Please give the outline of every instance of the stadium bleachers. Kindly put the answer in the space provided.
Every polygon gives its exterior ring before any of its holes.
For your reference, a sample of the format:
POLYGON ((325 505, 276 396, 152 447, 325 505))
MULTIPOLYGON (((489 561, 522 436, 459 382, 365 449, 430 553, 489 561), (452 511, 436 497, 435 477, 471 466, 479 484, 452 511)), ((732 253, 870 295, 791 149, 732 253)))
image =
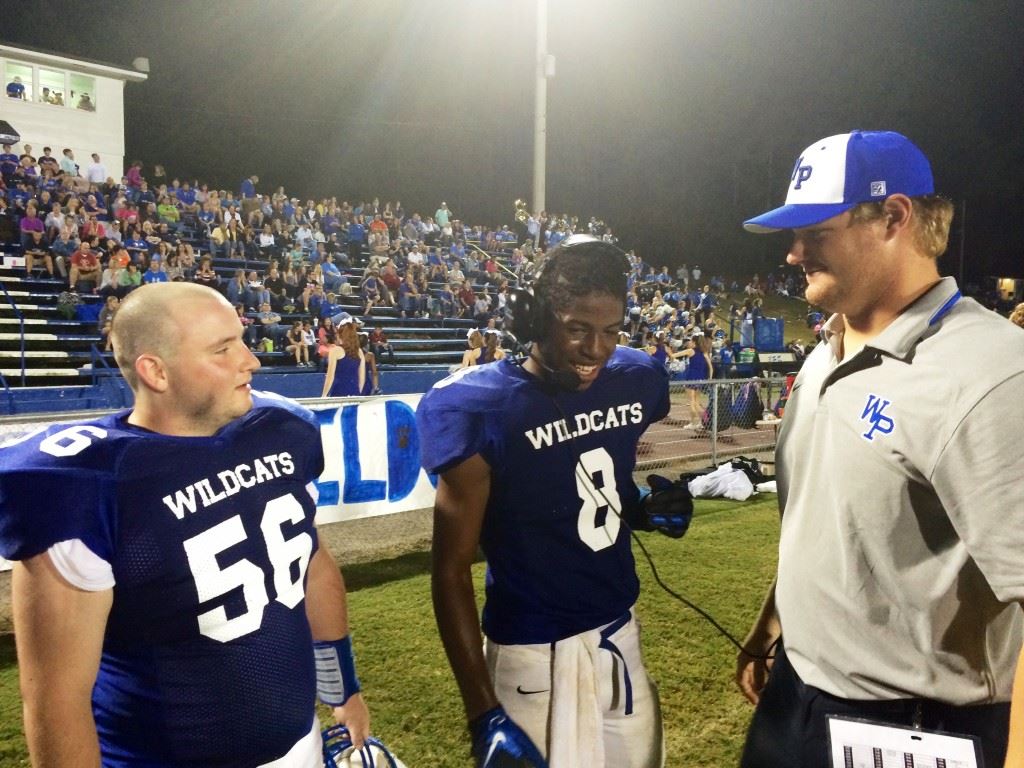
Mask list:
MULTIPOLYGON (((376 362, 386 392, 388 371, 401 371, 404 376, 436 373, 461 362, 466 345, 466 331, 481 324, 479 319, 444 317, 440 298, 446 286, 438 282, 427 283, 425 307, 409 312, 377 303, 368 313, 359 289, 367 269, 375 263, 371 251, 380 257, 378 234, 361 241, 372 228, 359 226, 375 216, 358 207, 328 207, 309 218, 290 205, 287 197, 276 194, 264 200, 262 213, 229 193, 211 191, 200 212, 185 201, 179 205, 174 190, 155 186, 150 190, 179 214, 145 212, 155 205, 142 186, 92 188, 102 201, 101 211, 88 210, 82 192, 62 178, 30 178, 19 169, 5 169, 0 191, 10 206, 0 214, 0 391, 10 399, 12 390, 86 388, 117 381, 118 370, 96 320, 105 298, 95 293, 75 293, 65 278, 53 277, 39 269, 27 275, 21 253, 29 235, 18 236, 27 207, 42 206, 41 217, 49 210, 50 201, 60 201, 75 219, 69 226, 72 240, 99 236, 93 246, 103 267, 113 245, 99 229, 114 218, 125 225, 115 238, 126 243, 141 272, 152 255, 177 268, 169 253, 181 242, 188 244, 197 266, 201 258, 210 257, 224 293, 238 270, 266 277, 273 258, 284 275, 287 266, 311 265, 318 261, 313 234, 295 235, 315 217, 333 220, 332 230, 320 242, 337 256, 348 287, 336 288, 323 315, 345 312, 362 321, 364 333, 379 325, 385 332, 392 352, 376 362), (276 238, 269 243, 256 238, 264 225, 253 222, 264 215, 276 238), (239 221, 238 238, 225 236, 227 222, 239 221), (128 233, 135 223, 141 223, 141 233, 128 233), (236 206, 249 218, 242 222, 236 206)), ((490 231, 482 227, 429 228, 417 213, 406 217, 407 228, 401 231, 401 214, 390 223, 399 276, 404 278, 405 254, 419 244, 452 246, 478 293, 486 287, 494 289, 494 264, 474 270, 492 255, 506 271, 517 238, 506 229, 490 231)), ((281 302, 279 293, 273 305, 281 325, 264 335, 253 305, 244 310, 260 333, 247 336, 262 365, 262 373, 283 373, 306 377, 316 374, 310 367, 296 365, 294 356, 284 350, 287 330, 297 321, 320 322, 290 293, 291 299, 281 302), (273 339, 272 350, 263 346, 267 336, 273 339)), ((47 244, 64 225, 47 222, 47 244)), ((185 278, 190 280, 194 265, 186 262, 185 278)), ((501 273, 515 286, 515 276, 509 271, 501 273)), ((432 270, 427 251, 422 251, 428 272, 432 270)), ((45 259, 37 256, 36 267, 45 266, 45 259)), ((250 303, 254 294, 244 291, 250 303)))
MULTIPOLYGON (((103 343, 96 321, 82 318, 88 312, 69 318, 58 310, 59 296, 68 289, 62 280, 45 276, 27 276, 23 268, 0 265, 0 368, 1 384, 7 387, 70 386, 90 384, 97 375, 116 368, 112 354, 103 350, 103 343)), ((377 361, 381 373, 424 366, 448 366, 460 362, 466 343, 466 330, 477 325, 473 320, 449 318, 402 318, 397 307, 374 307, 370 316, 363 316, 363 306, 355 290, 351 296, 337 296, 341 309, 362 319, 368 329, 380 324, 394 349, 394 362, 377 361)), ((218 258, 212 265, 225 284, 238 269, 255 270, 262 274, 268 262, 218 258)), ((257 353, 265 371, 308 372, 293 365, 291 355, 281 350, 257 353)), ((311 320, 310 314, 280 312, 282 325, 288 326, 296 320, 311 320)), ((82 294, 79 299, 86 305, 101 303, 100 296, 82 294)), ((357 287, 363 269, 351 269, 347 275, 357 287)), ((3 255, 17 255, 18 247, 7 245, 3 255)), ((432 295, 441 291, 441 283, 430 284, 432 295)))
MULTIPOLYGON (((50 386, 82 384, 82 371, 91 371, 94 351, 100 343, 100 335, 94 324, 66 318, 58 312, 57 302, 60 294, 65 288, 59 279, 26 277, 23 269, 0 268, 0 284, 3 294, 0 298, 0 372, 7 386, 50 386)), ((98 303, 99 297, 85 297, 85 301, 98 303)))

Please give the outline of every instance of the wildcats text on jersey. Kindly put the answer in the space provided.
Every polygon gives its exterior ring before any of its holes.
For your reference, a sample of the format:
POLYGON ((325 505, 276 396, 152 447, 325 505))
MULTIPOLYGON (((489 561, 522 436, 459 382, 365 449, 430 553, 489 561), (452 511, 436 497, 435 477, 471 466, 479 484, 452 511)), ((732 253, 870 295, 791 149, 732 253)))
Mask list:
POLYGON ((565 419, 560 419, 526 431, 525 435, 535 450, 539 450, 543 448, 594 432, 643 423, 643 405, 639 402, 610 407, 606 410, 595 410, 574 415, 575 429, 571 431, 565 419))
POLYGON ((199 502, 204 509, 242 490, 295 472, 295 465, 290 453, 284 452, 254 459, 250 464, 242 463, 232 468, 219 472, 212 478, 204 478, 182 489, 163 497, 163 501, 170 511, 180 520, 184 518, 186 513, 195 513, 199 508, 199 502))

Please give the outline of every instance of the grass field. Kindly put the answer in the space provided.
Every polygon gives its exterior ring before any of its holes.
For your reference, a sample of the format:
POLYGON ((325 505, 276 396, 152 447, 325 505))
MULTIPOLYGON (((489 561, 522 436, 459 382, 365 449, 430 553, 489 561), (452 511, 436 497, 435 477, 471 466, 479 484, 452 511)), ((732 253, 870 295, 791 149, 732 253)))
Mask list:
MULTIPOLYGON (((345 568, 359 667, 376 731, 410 767, 469 767, 468 748, 460 701, 435 628, 429 597, 429 555, 418 553, 391 560, 345 568)), ((665 722, 669 767, 718 768, 735 765, 751 710, 732 684, 735 650, 711 626, 656 585, 646 561, 637 553, 642 590, 639 607, 648 666, 660 687, 665 722)), ((774 495, 750 502, 698 501, 695 520, 686 538, 674 541, 656 534, 641 534, 664 582, 702 607, 741 639, 754 617, 775 568, 778 517, 774 495)), ((28 765, 23 738, 13 637, 0 637, 0 767, 28 765)), ((474 567, 478 590, 482 590, 483 564, 474 567)))

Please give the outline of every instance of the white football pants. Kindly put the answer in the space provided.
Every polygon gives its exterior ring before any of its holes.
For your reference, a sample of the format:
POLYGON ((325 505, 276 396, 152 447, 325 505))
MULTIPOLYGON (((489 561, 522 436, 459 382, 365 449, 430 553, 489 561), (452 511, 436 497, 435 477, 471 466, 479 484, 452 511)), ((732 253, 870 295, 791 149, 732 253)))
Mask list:
MULTIPOLYGON (((664 764, 664 747, 658 690, 645 669, 640 648, 639 628, 632 610, 628 616, 598 629, 600 641, 593 656, 594 689, 596 693, 603 739, 605 765, 609 768, 661 768, 664 764)), ((498 699, 508 714, 530 737, 547 758, 551 756, 553 740, 581 733, 576 724, 559 724, 552 714, 552 689, 557 683, 555 655, 562 644, 586 637, 596 641, 595 633, 589 632, 555 644, 501 645, 486 639, 485 652, 489 670, 498 699)), ((569 678, 561 684, 574 684, 573 679, 569 678)))

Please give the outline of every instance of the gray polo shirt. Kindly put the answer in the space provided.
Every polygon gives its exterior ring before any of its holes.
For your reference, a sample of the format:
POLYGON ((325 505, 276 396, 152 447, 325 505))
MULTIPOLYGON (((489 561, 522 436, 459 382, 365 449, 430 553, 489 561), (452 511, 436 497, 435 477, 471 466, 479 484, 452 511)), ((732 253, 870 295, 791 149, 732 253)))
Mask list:
POLYGON ((931 698, 960 705, 1009 700, 1022 631, 1020 602, 1024 594, 1024 331, 960 294, 953 278, 945 278, 928 291, 857 355, 838 363, 843 321, 836 315, 825 325, 826 341, 809 356, 794 384, 779 437, 777 471, 782 522, 776 599, 788 656, 803 681, 837 696, 854 699, 931 698))

